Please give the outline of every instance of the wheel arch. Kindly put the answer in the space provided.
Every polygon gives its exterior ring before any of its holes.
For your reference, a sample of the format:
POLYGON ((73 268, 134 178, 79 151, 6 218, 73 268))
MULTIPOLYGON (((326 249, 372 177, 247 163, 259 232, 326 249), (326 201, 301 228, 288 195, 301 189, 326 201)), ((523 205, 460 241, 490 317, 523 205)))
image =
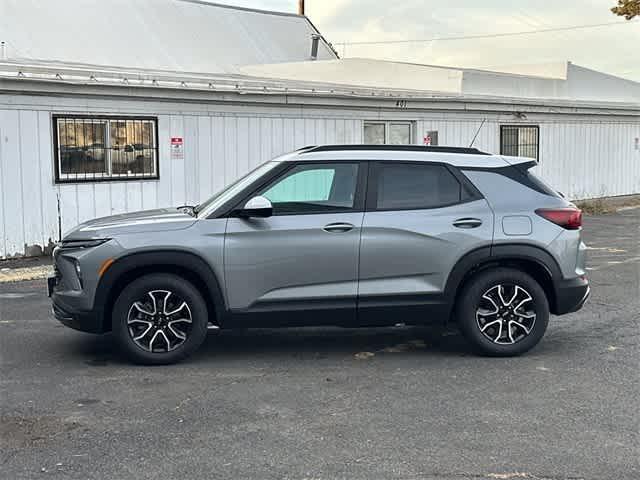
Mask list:
POLYGON ((517 269, 528 274, 538 282, 547 296, 551 313, 555 313, 557 309, 556 283, 561 277, 561 271, 557 262, 549 253, 538 247, 525 244, 507 244, 481 248, 468 253, 459 260, 451 271, 445 287, 445 296, 451 303, 453 311, 460 294, 466 283, 478 273, 493 268, 508 267, 517 269))
POLYGON ((125 287, 136 278, 146 274, 155 273, 170 273, 180 276, 194 285, 202 295, 207 305, 210 319, 214 317, 217 324, 221 324, 226 310, 226 306, 220 283, 216 275, 206 261, 196 254, 179 250, 167 249, 150 252, 141 252, 133 253, 117 259, 107 270, 100 280, 96 291, 95 304, 102 312, 102 321, 103 331, 111 331, 111 319, 112 309, 115 301, 125 287))

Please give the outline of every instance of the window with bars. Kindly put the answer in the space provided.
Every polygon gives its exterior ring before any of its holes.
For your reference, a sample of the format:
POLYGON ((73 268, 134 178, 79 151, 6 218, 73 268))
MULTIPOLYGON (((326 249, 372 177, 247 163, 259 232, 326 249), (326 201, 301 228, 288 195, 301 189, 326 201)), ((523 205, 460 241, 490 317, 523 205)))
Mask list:
POLYGON ((385 121, 375 122, 364 122, 364 133, 363 131, 364 144, 370 145, 383 144, 412 144, 413 140, 413 122, 391 121, 385 121))
POLYGON ((60 183, 93 181, 139 179, 158 179, 158 156, 157 119, 149 117, 130 117, 61 115, 53 117, 56 181, 60 183))
POLYGON ((500 155, 528 157, 539 161, 539 126, 503 125, 500 126, 500 155))

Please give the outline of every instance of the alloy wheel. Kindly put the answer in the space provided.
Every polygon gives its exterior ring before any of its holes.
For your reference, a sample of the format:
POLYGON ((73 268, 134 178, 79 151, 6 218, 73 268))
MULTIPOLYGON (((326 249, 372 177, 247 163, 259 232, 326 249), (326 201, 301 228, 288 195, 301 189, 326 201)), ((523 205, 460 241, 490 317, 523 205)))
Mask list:
POLYGON ((476 323, 482 334, 492 342, 498 344, 509 345, 520 341, 529 335, 533 329, 536 319, 535 307, 533 298, 527 290, 518 285, 512 284, 499 284, 490 288, 482 295, 480 303, 476 310, 476 323))
POLYGON ((187 339, 191 330, 193 321, 191 311, 186 301, 176 294, 168 290, 152 290, 138 300, 133 302, 128 312, 127 323, 129 334, 136 345, 148 352, 159 353, 169 352, 181 346, 187 339))

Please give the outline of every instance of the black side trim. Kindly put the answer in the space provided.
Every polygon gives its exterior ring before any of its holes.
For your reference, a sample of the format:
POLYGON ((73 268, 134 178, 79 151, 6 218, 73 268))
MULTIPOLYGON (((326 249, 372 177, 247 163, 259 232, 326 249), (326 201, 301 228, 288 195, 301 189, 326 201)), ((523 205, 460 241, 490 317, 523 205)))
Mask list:
POLYGON ((491 257, 494 259, 508 258, 509 259, 519 259, 535 261, 546 269, 549 273, 554 282, 560 281, 562 278, 561 270, 556 260, 548 253, 539 247, 523 244, 501 244, 499 245, 493 245, 491 249, 491 257))
POLYGON ((451 313, 452 304, 446 298, 439 294, 426 295, 422 294, 405 294, 400 295, 366 296, 358 298, 358 326, 375 326, 394 325, 398 323, 417 325, 422 325, 434 323, 444 323, 451 313))
POLYGON ((94 306, 105 312, 102 321, 105 331, 110 330, 110 308, 117 294, 125 287, 123 283, 129 280, 129 275, 138 270, 141 274, 164 269, 162 268, 174 269, 179 272, 186 272, 193 276, 197 283, 196 287, 206 290, 209 298, 205 298, 211 311, 209 312, 212 319, 215 313, 217 323, 221 325, 227 317, 227 308, 219 281, 211 268, 204 259, 195 254, 179 250, 168 249, 134 253, 117 259, 113 265, 109 267, 101 279, 96 290, 94 306))
POLYGON ((248 309, 230 310, 228 326, 246 328, 250 327, 259 328, 309 326, 355 326, 356 316, 356 296, 349 298, 340 298, 316 300, 311 299, 282 302, 263 302, 254 304, 248 309))
POLYGON ((458 261, 450 274, 445 287, 445 297, 448 303, 453 305, 461 285, 470 275, 484 268, 519 262, 531 262, 539 267, 533 272, 541 272, 538 279, 548 296, 551 313, 559 315, 570 310, 580 299, 574 301, 576 296, 580 297, 580 291, 574 294, 570 293, 566 302, 560 298, 565 294, 561 290, 567 281, 563 279, 561 270, 557 262, 549 253, 538 247, 524 244, 503 244, 478 249, 467 254, 458 261), (564 307, 565 303, 571 307, 564 307))
POLYGON ((453 305, 460 286, 466 276, 484 262, 491 259, 491 246, 486 246, 470 251, 458 260, 451 271, 445 285, 444 296, 448 304, 453 305))

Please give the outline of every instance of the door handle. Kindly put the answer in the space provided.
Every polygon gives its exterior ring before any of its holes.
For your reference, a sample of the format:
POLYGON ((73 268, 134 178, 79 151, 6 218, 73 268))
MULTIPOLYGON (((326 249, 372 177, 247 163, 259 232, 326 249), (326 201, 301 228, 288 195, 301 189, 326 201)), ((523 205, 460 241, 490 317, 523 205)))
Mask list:
POLYGON ((459 219, 458 219, 453 222, 453 226, 457 227, 458 228, 476 228, 482 225, 482 221, 480 219, 474 218, 461 218, 459 219))
POLYGON ((330 223, 323 227, 323 230, 330 233, 338 233, 350 231, 355 226, 349 223, 335 222, 337 223, 330 223))

